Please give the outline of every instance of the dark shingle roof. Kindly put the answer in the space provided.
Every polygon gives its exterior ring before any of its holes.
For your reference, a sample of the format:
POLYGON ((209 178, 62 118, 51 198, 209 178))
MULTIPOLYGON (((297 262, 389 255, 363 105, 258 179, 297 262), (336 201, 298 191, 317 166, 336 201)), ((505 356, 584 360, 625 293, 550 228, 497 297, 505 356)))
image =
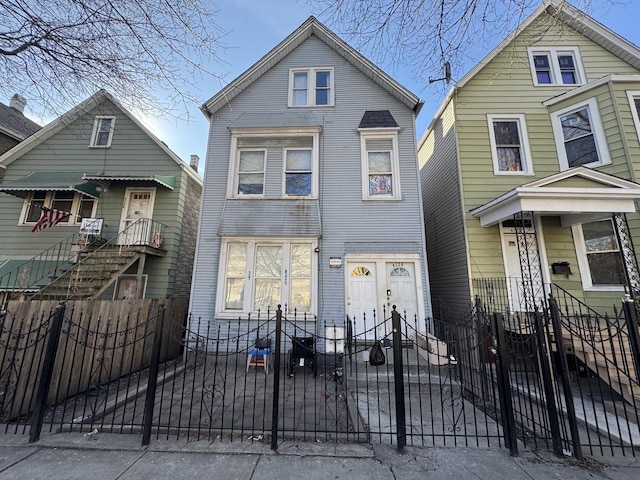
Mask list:
POLYGON ((360 123, 359 127, 360 129, 367 128, 397 128, 398 125, 391 113, 387 110, 380 111, 366 111, 360 123))
POLYGON ((23 140, 42 128, 41 126, 26 117, 18 110, 0 103, 0 131, 14 137, 19 136, 22 138, 15 138, 18 140, 23 140))

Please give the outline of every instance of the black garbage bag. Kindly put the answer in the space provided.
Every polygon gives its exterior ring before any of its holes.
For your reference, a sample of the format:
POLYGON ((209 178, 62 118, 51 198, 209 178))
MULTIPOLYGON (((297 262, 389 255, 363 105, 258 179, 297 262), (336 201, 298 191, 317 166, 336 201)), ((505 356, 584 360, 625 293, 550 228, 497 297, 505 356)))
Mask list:
POLYGON ((373 366, 377 366, 384 365, 386 360, 382 345, 380 341, 376 341, 372 347, 369 356, 369 363, 373 366))

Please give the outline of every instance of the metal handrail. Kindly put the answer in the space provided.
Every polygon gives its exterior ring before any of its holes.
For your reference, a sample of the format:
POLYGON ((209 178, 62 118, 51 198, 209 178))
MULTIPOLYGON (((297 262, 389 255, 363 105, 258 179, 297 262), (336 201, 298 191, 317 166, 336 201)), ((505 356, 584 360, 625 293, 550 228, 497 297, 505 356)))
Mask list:
MULTIPOLYGON (((26 295, 30 298, 40 298, 46 295, 45 290, 68 275, 70 271, 79 272, 79 266, 94 262, 106 250, 116 245, 120 247, 119 255, 123 255, 123 249, 128 249, 133 246, 143 246, 161 249, 164 241, 166 225, 149 218, 141 218, 130 224, 116 235, 107 240, 79 233, 75 233, 57 244, 50 247, 39 254, 24 262, 0 277, 0 304, 3 304, 17 294, 26 295)), ((102 275, 106 270, 112 256, 103 255, 101 268, 94 268, 96 275, 102 275)), ((69 292, 61 298, 67 299, 71 296, 69 292)), ((51 297, 60 298, 60 295, 50 294, 51 297)))

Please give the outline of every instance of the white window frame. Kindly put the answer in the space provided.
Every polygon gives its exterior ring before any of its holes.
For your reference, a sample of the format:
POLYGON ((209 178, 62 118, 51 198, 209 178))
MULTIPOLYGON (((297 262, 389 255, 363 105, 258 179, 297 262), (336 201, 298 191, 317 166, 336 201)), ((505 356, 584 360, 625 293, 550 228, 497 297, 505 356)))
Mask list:
POLYGON ((598 156, 600 161, 581 165, 590 168, 611 164, 611 161, 604 129, 600 115, 596 98, 592 98, 585 101, 552 113, 551 118, 559 161, 560 169, 562 171, 570 169, 565 144, 565 140, 562 128, 561 118, 566 115, 580 110, 586 107, 588 109, 590 122, 598 156))
POLYGON ((227 183, 227 198, 248 198, 255 199, 272 198, 280 192, 281 198, 305 198, 314 199, 318 197, 319 185, 318 175, 319 167, 319 143, 320 127, 303 128, 281 129, 249 128, 243 128, 232 133, 229 157, 231 159, 227 183), (306 145, 298 147, 292 145, 272 147, 267 146, 271 141, 293 137, 310 138, 312 143, 312 182, 311 195, 297 196, 286 196, 285 173, 285 149, 300 150, 310 148, 306 145), (238 186, 239 150, 265 150, 265 169, 263 195, 238 194, 238 186), (281 167, 275 167, 281 169, 281 186, 275 187, 272 183, 276 177, 267 175, 269 168, 273 167, 272 162, 276 161, 273 154, 274 149, 280 151, 280 157, 281 167), (238 141, 243 138, 249 138, 264 139, 264 146, 256 147, 238 147, 238 141))
MULTIPOLYGON (((233 238, 223 240, 221 249, 217 291, 216 310, 222 317, 237 318, 237 314, 257 313, 253 308, 255 289, 255 266, 257 247, 262 246, 277 246, 282 247, 281 304, 284 311, 289 302, 291 282, 291 245, 309 245, 311 257, 310 262, 311 271, 310 306, 307 312, 296 312, 302 315, 312 315, 316 313, 318 280, 317 254, 315 250, 318 244, 317 239, 299 238, 260 238, 233 238), (247 250, 244 282, 243 309, 226 309, 225 303, 226 295, 227 264, 229 248, 233 244, 246 244, 247 250)), ((278 305, 273 305, 270 310, 275 311, 278 305)), ((294 313, 292 308, 289 313, 294 313)))
POLYGON ((487 118, 493 165, 495 175, 533 175, 532 155, 530 149, 525 119, 524 114, 487 114, 487 118), (494 128, 494 122, 514 122, 517 124, 520 143, 520 151, 522 171, 506 171, 500 170, 498 154, 494 128))
POLYGON ((528 53, 531 72, 534 86, 538 86, 543 87, 569 85, 570 86, 586 84, 586 79, 582 65, 579 49, 577 46, 568 46, 566 47, 528 47, 528 53), (572 55, 574 60, 575 72, 577 79, 577 83, 563 83, 562 78, 562 74, 558 60, 558 57, 564 55, 572 55), (534 59, 536 55, 547 55, 549 59, 550 69, 551 83, 547 84, 538 82, 537 73, 535 66, 534 59))
POLYGON ((264 197, 266 189, 266 178, 267 156, 267 147, 260 147, 256 148, 250 147, 248 148, 237 148, 236 153, 235 152, 236 158, 234 163, 235 167, 234 182, 234 196, 240 198, 264 197), (263 175, 263 192, 259 194, 239 193, 239 187, 240 183, 239 180, 241 171, 239 172, 241 152, 262 152, 264 159, 262 175, 263 175))
MULTIPOLYGON (((583 232, 582 228, 582 224, 577 224, 571 226, 573 235, 576 254, 579 269, 583 288, 586 291, 625 291, 625 285, 594 285, 592 281, 583 232)), ((620 250, 620 245, 617 246, 620 250)))
POLYGON ((334 67, 308 67, 306 68, 294 68, 290 69, 289 74, 288 101, 288 107, 296 108, 315 107, 333 107, 335 98, 334 81, 334 67), (294 73, 307 73, 307 102, 303 105, 294 105, 293 97, 294 73), (316 104, 316 72, 329 72, 330 79, 329 84, 329 95, 327 104, 316 104))
MULTIPOLYGON (((313 147, 296 147, 292 146, 283 148, 282 165, 283 169, 282 180, 282 197, 310 198, 315 196, 314 185, 315 184, 314 180, 317 175, 316 158, 313 147), (309 194, 298 195, 292 194, 287 194, 286 191, 287 184, 286 183, 287 165, 286 161, 288 151, 301 151, 303 150, 308 150, 311 154, 311 171, 310 169, 311 181, 310 190, 309 194)), ((298 173, 306 173, 302 171, 298 173)))
POLYGON ((92 148, 109 148, 111 145, 113 136, 116 117, 114 116, 96 116, 94 120, 94 124, 89 147, 92 148), (111 126, 109 132, 107 143, 104 145, 100 145, 96 144, 98 137, 99 129, 103 119, 111 120, 111 126))
POLYGON ((401 189, 398 146, 398 128, 381 128, 379 129, 363 129, 359 130, 361 143, 361 167, 362 199, 367 200, 380 201, 401 200, 401 189), (392 195, 369 195, 369 174, 367 140, 392 140, 391 161, 392 195))
POLYGON ((640 116, 635 106, 634 99, 640 99, 640 91, 626 91, 627 96, 629 103, 633 120, 638 138, 640 142, 640 116))
MULTIPOLYGON (((68 222, 64 220, 56 225, 71 226, 81 225, 82 221, 79 217, 79 209, 84 195, 76 192, 75 191, 71 209, 71 215, 68 222)), ((27 221, 27 217, 32 200, 35 192, 29 192, 25 198, 19 220, 19 225, 35 225, 38 220, 32 221, 27 221)), ((47 191, 44 202, 44 206, 47 208, 52 208, 55 196, 55 194, 62 191, 47 191)), ((95 218, 98 200, 97 198, 93 198, 93 204, 91 216, 86 218, 95 218)))

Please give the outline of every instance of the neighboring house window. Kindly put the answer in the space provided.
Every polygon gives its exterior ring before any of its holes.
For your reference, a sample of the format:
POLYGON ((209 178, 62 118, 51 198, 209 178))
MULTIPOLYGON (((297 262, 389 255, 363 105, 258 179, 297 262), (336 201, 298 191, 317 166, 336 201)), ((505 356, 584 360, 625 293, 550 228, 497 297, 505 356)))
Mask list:
POLYGON ((238 155, 238 184, 237 193, 241 195, 262 195, 264 192, 264 175, 266 150, 239 150, 238 155))
POLYGON ((625 283, 625 276, 621 256, 620 249, 611 218, 605 220, 587 223, 573 227, 574 237, 576 245, 576 251, 580 268, 583 285, 584 289, 611 289, 618 290, 622 288, 625 283))
POLYGON ((579 166, 585 166, 592 167, 611 163, 605 135, 596 100, 591 99, 581 104, 573 106, 552 114, 551 118, 557 147, 561 170, 579 166))
POLYGON ((96 117, 95 119, 93 131, 90 144, 91 147, 110 147, 112 141, 115 119, 115 117, 96 117))
POLYGON ((312 189, 312 149, 285 149, 284 161, 285 171, 284 175, 285 195, 290 196, 307 196, 311 195, 312 189))
POLYGON ((310 312, 312 304, 312 291, 313 279, 312 254, 315 243, 295 240, 278 242, 251 240, 244 242, 229 242, 226 247, 226 257, 223 305, 223 311, 258 311, 275 310, 278 305, 286 306, 288 311, 310 312))
POLYGON ((330 106, 334 104, 333 85, 333 68, 307 68, 303 69, 293 69, 290 71, 289 88, 289 98, 288 105, 293 107, 300 106, 330 106))
POLYGON ((554 48, 542 49, 528 48, 532 74, 534 81, 534 85, 575 85, 585 83, 584 75, 582 69, 579 51, 577 47, 560 48, 554 48))
POLYGON ((386 199, 400 199, 400 187, 397 140, 397 132, 390 133, 378 130, 371 131, 361 131, 362 173, 363 177, 362 182, 363 187, 362 191, 363 199, 379 200, 386 199))
POLYGON ((495 175, 504 174, 533 174, 532 164, 524 115, 519 114, 502 116, 494 115, 487 115, 494 170, 495 175))
POLYGON ((36 191, 30 193, 25 199, 23 207, 21 224, 35 224, 40 218, 42 211, 38 206, 43 206, 49 208, 71 213, 71 216, 58 222, 61 224, 69 224, 76 225, 82 223, 82 218, 93 218, 96 204, 96 199, 77 193, 69 191, 60 191, 52 192, 36 191))
POLYGON ((317 198, 319 185, 318 178, 320 127, 298 127, 290 129, 241 129, 232 132, 230 156, 232 160, 227 185, 227 198, 250 197, 254 199, 301 197, 317 198))
POLYGON ((640 141, 640 91, 627 91, 627 96, 629 101, 630 107, 638 138, 640 141))

